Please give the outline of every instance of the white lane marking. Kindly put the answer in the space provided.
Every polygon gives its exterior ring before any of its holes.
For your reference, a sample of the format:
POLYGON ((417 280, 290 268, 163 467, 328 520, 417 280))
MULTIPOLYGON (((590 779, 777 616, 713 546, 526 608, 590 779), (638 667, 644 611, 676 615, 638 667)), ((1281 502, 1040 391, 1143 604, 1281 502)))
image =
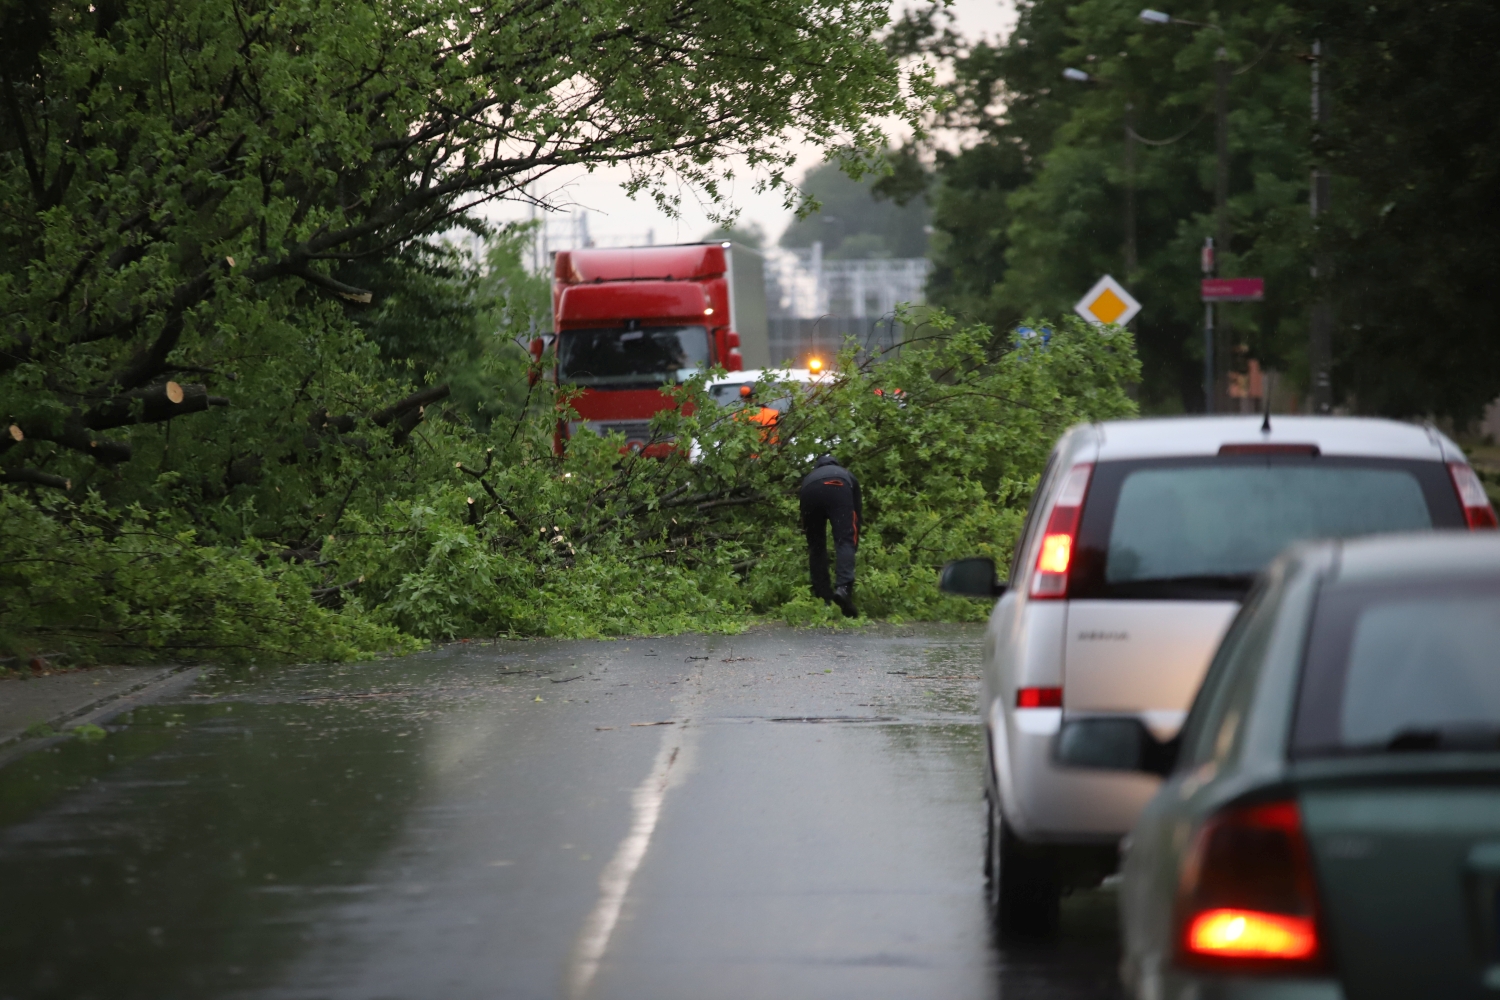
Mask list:
POLYGON ((687 769, 687 759, 697 731, 685 720, 683 725, 664 731, 660 748, 651 771, 632 795, 633 818, 630 830, 600 875, 600 898, 582 926, 571 957, 568 995, 575 1000, 583 1000, 596 974, 618 920, 631 882, 647 851, 668 789, 679 782, 687 769))

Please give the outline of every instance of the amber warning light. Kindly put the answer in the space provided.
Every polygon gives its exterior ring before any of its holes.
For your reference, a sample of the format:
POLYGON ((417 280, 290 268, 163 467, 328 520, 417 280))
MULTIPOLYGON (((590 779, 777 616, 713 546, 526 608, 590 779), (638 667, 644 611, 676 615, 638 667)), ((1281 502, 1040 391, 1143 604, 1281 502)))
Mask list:
POLYGON ((810 372, 815 374, 820 373, 823 367, 823 363, 821 359, 814 357, 809 360, 808 367, 810 372))

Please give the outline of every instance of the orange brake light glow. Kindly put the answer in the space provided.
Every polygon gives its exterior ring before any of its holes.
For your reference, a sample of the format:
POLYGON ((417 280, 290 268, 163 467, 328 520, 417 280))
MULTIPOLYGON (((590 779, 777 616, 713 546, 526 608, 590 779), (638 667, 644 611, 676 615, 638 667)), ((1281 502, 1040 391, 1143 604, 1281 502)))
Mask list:
POLYGON ((1071 562, 1072 536, 1066 533, 1049 533, 1044 536, 1038 562, 1038 569, 1044 572, 1063 574, 1067 573, 1071 562))
POLYGON ((1188 951, 1198 955, 1226 958, 1306 960, 1317 953, 1317 934, 1311 917, 1267 913, 1250 910, 1220 908, 1205 911, 1194 916, 1187 934, 1188 951))

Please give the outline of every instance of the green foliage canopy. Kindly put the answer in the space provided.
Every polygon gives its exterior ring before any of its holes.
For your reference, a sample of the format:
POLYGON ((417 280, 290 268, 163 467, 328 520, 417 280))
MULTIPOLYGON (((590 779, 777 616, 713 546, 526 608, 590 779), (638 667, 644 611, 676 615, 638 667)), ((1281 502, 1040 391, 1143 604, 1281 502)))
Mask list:
POLYGON ((862 172, 855 178, 838 163, 825 163, 808 171, 801 185, 804 194, 819 207, 809 215, 793 220, 779 240, 783 247, 810 247, 815 241, 824 243, 824 255, 830 259, 855 259, 877 257, 919 257, 927 255, 927 205, 921 191, 903 192, 900 199, 886 196, 881 182, 888 178, 872 172, 862 172))
POLYGON ((710 2, 370 2, 246 3, 241 0, 75 0, 54 5, 6 4, 0 25, 0 304, 0 395, 12 432, 0 445, 27 455, 5 457, 5 479, 59 485, 83 479, 91 459, 116 467, 136 455, 134 427, 189 413, 269 403, 280 414, 288 401, 275 387, 298 385, 313 364, 339 364, 345 304, 369 303, 382 289, 355 284, 357 265, 411 252, 411 243, 465 221, 485 200, 525 196, 526 185, 564 166, 625 165, 632 189, 672 205, 678 180, 717 196, 731 154, 764 173, 760 182, 785 188, 786 139, 793 135, 855 154, 881 144, 878 117, 913 118, 923 103, 924 77, 896 72, 874 35, 887 16, 873 0, 797 0, 751 5, 710 2), (246 375, 253 359, 275 356, 303 368, 246 375), (166 382, 193 376, 183 399, 166 382), (228 389, 229 372, 247 379, 228 389))
POLYGON ((1463 423, 1476 417, 1500 394, 1500 339, 1494 335, 1493 299, 1494 263, 1500 256, 1500 143, 1494 124, 1500 116, 1500 7, 1482 0, 1447 0, 1437 3, 1390 0, 1375 4, 1328 0, 1305 0, 1310 36, 1320 37, 1326 50, 1324 76, 1330 119, 1316 151, 1333 177, 1332 216, 1326 243, 1334 266, 1327 278, 1336 302, 1335 386, 1362 409, 1400 415, 1439 415, 1463 423))
MULTIPOLYGON (((860 603, 867 613, 894 619, 977 619, 988 607, 937 593, 937 571, 947 559, 981 552, 1005 563, 1051 441, 1072 422, 1133 415, 1136 408, 1123 389, 1140 373, 1128 332, 1096 329, 1070 317, 1043 345, 1030 340, 996 354, 990 332, 934 313, 919 327, 917 337, 879 364, 855 365, 852 348, 836 375, 796 401, 772 431, 751 420, 739 405, 722 409, 703 390, 704 376, 676 391, 684 407, 657 415, 654 433, 678 444, 665 459, 622 454, 620 437, 578 436, 560 457, 553 450, 555 403, 546 381, 533 386, 536 404, 484 426, 442 419, 415 430, 422 447, 389 451, 332 430, 314 436, 325 465, 311 467, 339 503, 372 478, 384 485, 339 513, 337 528, 295 550, 254 535, 232 545, 190 526, 179 511, 111 510, 95 493, 79 504, 59 494, 33 499, 0 492, 0 637, 15 647, 69 652, 85 658, 331 658, 461 636, 638 634, 691 628, 737 630, 757 613, 803 624, 839 624, 836 614, 810 597, 795 490, 815 455, 832 447, 863 479, 867 518, 859 558, 860 603)), ((251 505, 220 502, 221 516, 257 517, 251 505)), ((786 392, 766 384, 758 399, 786 392)))
POLYGON ((1011 345, 934 313, 914 341, 876 367, 853 365, 789 413, 772 435, 688 385, 656 430, 680 446, 666 461, 621 456, 619 439, 578 438, 557 456, 552 433, 566 402, 517 343, 547 323, 548 286, 523 268, 526 232, 483 225, 475 209, 564 166, 628 165, 635 189, 670 203, 677 179, 716 194, 731 153, 785 189, 786 137, 800 135, 856 161, 885 147, 875 121, 918 118, 931 82, 920 70, 901 73, 878 38, 887 6, 863 0, 790 0, 754 5, 711 3, 245 3, 240 0, 109 0, 0 9, 0 485, 0 645, 98 660, 340 658, 471 634, 582 635, 741 627, 751 613, 827 622, 827 609, 807 598, 793 492, 812 451, 834 445, 868 483, 870 520, 862 558, 862 601, 872 613, 897 617, 976 617, 983 609, 936 594, 936 570, 945 559, 979 550, 1004 558, 1046 447, 1069 422, 1133 413, 1122 386, 1138 376, 1131 337, 1067 323, 1044 348, 1011 345))
POLYGON ((952 66, 951 100, 939 123, 963 140, 957 153, 936 148, 932 300, 1010 330, 1025 314, 1065 312, 1105 272, 1117 276, 1145 305, 1135 324, 1143 364, 1142 405, 1157 411, 1201 409, 1201 307, 1197 301, 1198 247, 1213 232, 1214 136, 1214 60, 1221 43, 1233 68, 1229 116, 1231 245, 1220 252, 1220 274, 1264 276, 1272 293, 1265 304, 1224 309, 1229 341, 1268 366, 1286 370, 1303 363, 1310 256, 1306 195, 1309 161, 1308 71, 1295 10, 1279 0, 1172 7, 1172 15, 1212 26, 1146 25, 1137 18, 1141 4, 1115 0, 1033 0, 1019 4, 1019 24, 1004 41, 963 45, 933 10, 909 13, 892 38, 900 52, 930 54, 952 66), (1126 272, 1126 188, 1134 185, 1137 267, 1126 272), (1127 103, 1137 138, 1133 176, 1125 168, 1127 103), (1063 79, 1067 67, 1083 68, 1096 81, 1085 85, 1063 79))
MULTIPOLYGON (((391 505, 323 547, 323 556, 365 576, 360 599, 369 602, 377 622, 432 639, 492 633, 589 635, 742 626, 748 614, 772 614, 797 623, 837 623, 836 614, 811 598, 795 491, 818 453, 831 449, 862 479, 867 519, 859 554, 860 603, 868 614, 897 619, 976 619, 989 608, 937 593, 937 572, 948 559, 979 553, 1005 564, 1036 478, 1057 435, 1075 422, 1133 415, 1136 408, 1123 389, 1139 374, 1130 335, 1068 319, 1046 345, 1023 345, 994 356, 990 331, 935 314, 912 343, 879 363, 855 364, 853 350, 843 355, 837 375, 795 401, 771 433, 739 406, 720 407, 703 391, 703 376, 677 391, 683 406, 654 417, 656 439, 679 444, 667 458, 621 457, 622 438, 574 437, 561 461, 553 456, 547 421, 523 422, 518 436, 475 437, 455 448, 459 464, 445 482, 391 505)), ((748 406, 787 391, 764 384, 748 406)))
POLYGON ((1448 417, 1461 427, 1500 394, 1500 343, 1491 334, 1489 282, 1500 190, 1495 130, 1500 12, 1484 1, 1365 3, 1343 0, 1262 0, 1157 4, 1178 22, 1141 24, 1140 3, 1121 0, 1022 0, 1016 30, 1001 41, 964 42, 935 8, 908 11, 887 36, 893 53, 931 58, 952 68, 948 100, 933 129, 933 300, 1007 330, 1028 312, 1065 310, 1103 272, 1118 276, 1146 306, 1136 324, 1143 366, 1142 404, 1155 412, 1202 407, 1197 249, 1211 233, 1214 176, 1213 63, 1221 43, 1229 60, 1230 247, 1220 249, 1221 275, 1265 277, 1267 302, 1224 307, 1220 325, 1237 353, 1221 352, 1221 361, 1240 367, 1250 358, 1287 373, 1307 391, 1309 322, 1316 296, 1333 302, 1335 402, 1353 410, 1402 417, 1448 417), (1138 138, 1134 175, 1139 265, 1125 266, 1126 104, 1138 138), (1332 196, 1315 229, 1308 210, 1309 176, 1315 165, 1332 174, 1332 196), (1319 41, 1325 123, 1312 127, 1313 42, 1319 41), (1088 85, 1063 79, 1068 66, 1090 73, 1088 85))

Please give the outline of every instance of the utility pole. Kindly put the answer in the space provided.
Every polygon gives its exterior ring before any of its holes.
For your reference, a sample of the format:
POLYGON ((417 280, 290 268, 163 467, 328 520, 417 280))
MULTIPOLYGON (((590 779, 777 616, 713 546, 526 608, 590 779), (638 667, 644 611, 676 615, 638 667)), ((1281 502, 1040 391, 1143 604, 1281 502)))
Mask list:
MULTIPOLYGON (((1229 182, 1228 95, 1231 72, 1228 53, 1225 47, 1219 46, 1215 56, 1216 84, 1215 108, 1216 122, 1216 154, 1213 257, 1214 269, 1212 276, 1218 276, 1218 255, 1229 252, 1230 238, 1227 204, 1229 182)), ((1218 360, 1213 368, 1207 412, 1214 412, 1220 377, 1220 368, 1224 368, 1229 354, 1227 344, 1216 343, 1217 350, 1210 352, 1218 360)), ((1221 342, 1227 339, 1224 323, 1218 323, 1217 340, 1221 342)), ((1210 314, 1209 329, 1214 326, 1211 315, 1216 306, 1210 304, 1205 307, 1210 314)))
MULTIPOLYGON (((1215 304, 1211 302, 1204 302, 1204 349, 1203 386, 1205 394, 1205 413, 1210 414, 1215 413, 1215 304)), ((1205 237, 1200 259, 1200 266, 1204 278, 1216 277, 1215 242, 1214 237, 1205 237)))
POLYGON ((1136 201, 1136 133, 1134 129, 1134 105, 1128 99, 1125 104, 1124 127, 1125 173, 1125 278, 1128 283, 1134 278, 1138 268, 1136 201))
POLYGON ((1315 287, 1310 327, 1309 364, 1311 407, 1313 413, 1326 414, 1332 410, 1331 363, 1332 306, 1328 296, 1327 285, 1332 271, 1331 260, 1319 237, 1319 217, 1330 208, 1330 176, 1317 159, 1326 117, 1326 105, 1321 96, 1321 40, 1313 42, 1311 68, 1311 110, 1315 163, 1311 178, 1309 206, 1313 222, 1315 249, 1312 271, 1315 287))

